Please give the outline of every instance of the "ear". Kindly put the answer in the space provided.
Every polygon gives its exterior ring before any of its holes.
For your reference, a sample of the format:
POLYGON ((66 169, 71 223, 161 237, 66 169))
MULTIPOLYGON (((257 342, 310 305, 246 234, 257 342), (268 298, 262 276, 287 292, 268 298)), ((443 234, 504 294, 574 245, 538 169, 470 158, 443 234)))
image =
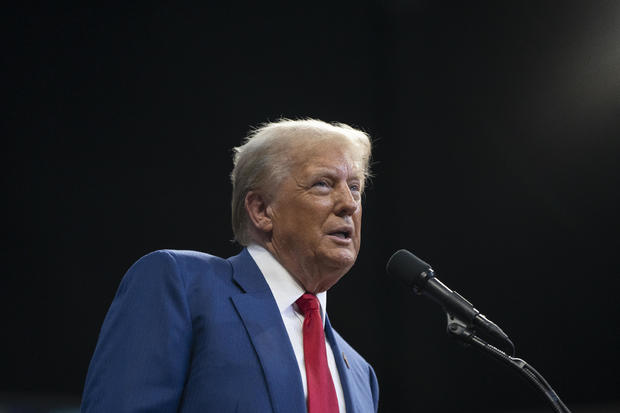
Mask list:
POLYGON ((258 192, 254 191, 249 191, 245 198, 245 206, 247 213, 255 228, 261 232, 266 233, 270 232, 273 228, 270 210, 270 208, 264 196, 258 192))

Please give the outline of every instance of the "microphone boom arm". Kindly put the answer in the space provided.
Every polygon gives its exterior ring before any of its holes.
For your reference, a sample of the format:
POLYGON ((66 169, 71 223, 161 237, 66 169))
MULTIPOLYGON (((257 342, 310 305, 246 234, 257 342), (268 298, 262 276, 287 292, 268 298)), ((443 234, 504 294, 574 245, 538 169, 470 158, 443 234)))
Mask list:
POLYGON ((515 346, 506 333, 503 332, 500 327, 488 319, 482 314, 466 299, 456 291, 452 290, 435 277, 433 269, 429 266, 427 270, 420 273, 418 277, 418 284, 413 286, 414 292, 419 295, 425 295, 440 305, 448 315, 448 327, 450 327, 450 319, 459 321, 466 329, 471 330, 474 335, 477 331, 493 340, 506 352, 511 355, 515 355, 515 346), (428 293, 431 288, 433 293, 428 293))
POLYGON ((505 333, 494 323, 481 314, 472 304, 459 294, 449 288, 434 276, 434 272, 430 265, 406 250, 401 249, 392 255, 386 266, 386 271, 398 278, 413 290, 416 294, 426 296, 439 304, 447 314, 447 331, 450 336, 457 339, 466 345, 471 345, 514 369, 533 386, 542 393, 557 413, 570 413, 570 411, 540 373, 522 359, 516 358, 514 345, 505 333), (478 334, 492 341, 510 353, 510 355, 482 339, 478 334))
POLYGON ((524 360, 519 358, 513 357, 507 354, 503 351, 489 344, 485 341, 477 336, 471 328, 471 324, 463 321, 459 317, 446 312, 447 318, 447 331, 448 335, 460 341, 464 344, 468 346, 470 345, 487 354, 506 365, 512 368, 539 391, 542 393, 555 412, 560 413, 570 413, 570 411, 543 376, 524 360))

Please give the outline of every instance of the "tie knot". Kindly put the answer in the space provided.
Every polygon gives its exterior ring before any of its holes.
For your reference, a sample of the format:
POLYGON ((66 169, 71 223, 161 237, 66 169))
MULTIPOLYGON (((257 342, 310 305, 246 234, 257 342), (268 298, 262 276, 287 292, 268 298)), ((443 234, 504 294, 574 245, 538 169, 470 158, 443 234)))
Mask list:
POLYGON ((319 310, 320 306, 318 299, 314 294, 306 293, 301 296, 296 302, 302 312, 306 316, 311 313, 319 310))

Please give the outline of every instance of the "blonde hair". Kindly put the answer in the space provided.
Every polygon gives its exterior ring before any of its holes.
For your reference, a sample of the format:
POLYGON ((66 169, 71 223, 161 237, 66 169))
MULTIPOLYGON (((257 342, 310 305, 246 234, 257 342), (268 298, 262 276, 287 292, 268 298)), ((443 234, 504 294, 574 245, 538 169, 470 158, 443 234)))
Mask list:
POLYGON ((261 190, 268 197, 272 194, 289 172, 292 165, 292 151, 310 143, 318 143, 327 139, 339 139, 351 149, 364 174, 364 180, 370 176, 371 141, 366 133, 342 123, 328 123, 315 119, 305 119, 299 120, 281 119, 275 122, 266 123, 251 131, 244 141, 242 145, 234 148, 233 168, 231 178, 233 187, 232 200, 232 226, 235 239, 240 245, 247 246, 252 240, 249 229, 250 222, 245 207, 245 198, 250 190, 261 190))

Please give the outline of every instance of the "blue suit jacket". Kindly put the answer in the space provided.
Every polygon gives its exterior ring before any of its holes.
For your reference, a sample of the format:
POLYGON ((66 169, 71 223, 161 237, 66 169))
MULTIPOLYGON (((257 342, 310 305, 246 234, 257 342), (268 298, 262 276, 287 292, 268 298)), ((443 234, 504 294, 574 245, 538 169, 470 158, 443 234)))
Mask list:
MULTIPOLYGON (((307 412, 300 374, 293 350, 274 298, 263 276, 245 248, 238 256, 225 259, 198 252, 165 250, 152 253, 140 259, 128 271, 121 283, 103 324, 95 351, 88 370, 81 407, 83 412, 215 412, 259 412, 290 413, 307 412)), ((371 413, 378 409, 378 384, 372 367, 332 329, 327 318, 325 328, 326 336, 333 349, 343 388, 348 413, 371 413)))

